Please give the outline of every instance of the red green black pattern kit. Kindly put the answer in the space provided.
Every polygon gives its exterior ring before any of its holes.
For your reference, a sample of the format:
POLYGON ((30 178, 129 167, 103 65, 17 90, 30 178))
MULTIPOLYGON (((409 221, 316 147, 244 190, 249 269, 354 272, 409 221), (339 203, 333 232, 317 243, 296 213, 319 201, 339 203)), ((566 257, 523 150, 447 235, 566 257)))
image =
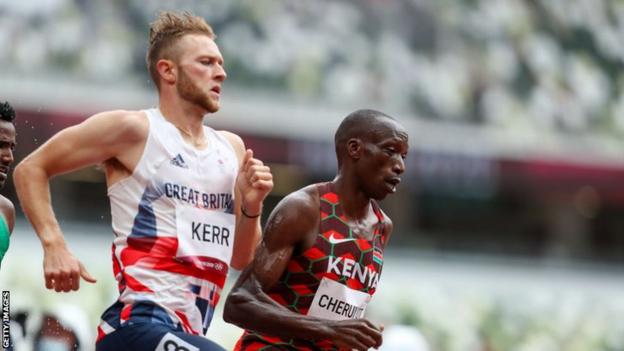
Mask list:
MULTIPOLYGON (((285 271, 274 286, 266 293, 275 301, 296 313, 334 320, 362 318, 367 304, 376 290, 383 263, 383 248, 386 240, 383 234, 383 215, 377 204, 371 200, 373 209, 378 221, 374 226, 372 240, 361 238, 355 235, 343 213, 338 195, 333 191, 331 183, 317 184, 320 198, 320 231, 313 246, 302 253, 294 253, 285 271)), ((263 350, 340 350, 329 340, 319 340, 315 342, 297 339, 283 339, 246 330, 237 345, 236 350, 252 351, 263 350)))

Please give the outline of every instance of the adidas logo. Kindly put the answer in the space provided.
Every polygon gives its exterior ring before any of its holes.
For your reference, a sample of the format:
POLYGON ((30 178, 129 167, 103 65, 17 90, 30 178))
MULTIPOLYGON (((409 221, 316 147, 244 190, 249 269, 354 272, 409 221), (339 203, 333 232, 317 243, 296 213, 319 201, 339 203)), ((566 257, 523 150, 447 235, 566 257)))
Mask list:
POLYGON ((170 163, 175 166, 187 169, 189 168, 180 154, 177 155, 177 156, 172 159, 171 159, 170 163))

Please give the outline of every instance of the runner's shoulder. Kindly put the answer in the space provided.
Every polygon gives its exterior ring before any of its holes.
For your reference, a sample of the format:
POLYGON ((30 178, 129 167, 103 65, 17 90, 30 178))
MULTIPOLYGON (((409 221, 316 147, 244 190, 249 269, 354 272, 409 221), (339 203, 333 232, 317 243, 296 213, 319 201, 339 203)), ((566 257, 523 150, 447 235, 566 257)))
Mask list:
POLYGON ((13 216, 15 212, 15 208, 14 205, 9 199, 2 195, 0 195, 0 210, 5 217, 12 216, 13 216))
POLYGON ((316 185, 309 185, 291 193, 281 200, 276 209, 281 212, 288 218, 294 219, 299 222, 307 223, 315 225, 318 221, 319 205, 319 197, 316 185))
POLYGON ((216 132, 227 139, 229 141, 233 148, 240 157, 245 151, 245 146, 243 141, 241 137, 238 135, 229 131, 223 130, 217 130, 216 132))
POLYGON ((272 212, 267 222, 265 230, 265 239, 272 243, 278 242, 292 244, 297 244, 311 235, 317 235, 319 219, 318 194, 314 186, 308 186, 293 192, 288 195, 281 200, 272 212))
POLYGON ((2 195, 0 195, 0 211, 6 222, 10 232, 13 230, 14 223, 15 219, 15 208, 13 203, 9 199, 2 195))
POLYGON ((149 127, 149 122, 146 114, 144 111, 124 110, 113 110, 96 114, 88 118, 94 123, 101 124, 118 132, 120 136, 130 139, 144 139, 148 133, 149 127))

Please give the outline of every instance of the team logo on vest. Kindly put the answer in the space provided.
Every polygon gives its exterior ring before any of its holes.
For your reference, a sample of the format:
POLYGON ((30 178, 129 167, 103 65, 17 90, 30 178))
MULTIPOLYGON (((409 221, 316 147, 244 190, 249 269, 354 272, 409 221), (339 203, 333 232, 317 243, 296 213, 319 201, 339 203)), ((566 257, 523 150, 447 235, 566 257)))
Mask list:
POLYGON ((178 155, 171 159, 170 163, 175 166, 183 168, 188 169, 189 167, 185 162, 181 155, 180 154, 176 154, 178 155))
POLYGON ((352 259, 348 258, 329 256, 329 259, 327 269, 327 273, 334 273, 340 276, 356 279, 365 286, 369 288, 376 288, 379 280, 379 273, 367 267, 352 259))
POLYGON ((373 252, 373 260, 377 263, 381 265, 383 264, 383 253, 381 249, 377 247, 374 247, 373 252))
POLYGON ((355 238, 341 238, 341 239, 334 237, 336 236, 332 233, 329 238, 329 242, 332 244, 338 244, 346 242, 358 240, 355 238))

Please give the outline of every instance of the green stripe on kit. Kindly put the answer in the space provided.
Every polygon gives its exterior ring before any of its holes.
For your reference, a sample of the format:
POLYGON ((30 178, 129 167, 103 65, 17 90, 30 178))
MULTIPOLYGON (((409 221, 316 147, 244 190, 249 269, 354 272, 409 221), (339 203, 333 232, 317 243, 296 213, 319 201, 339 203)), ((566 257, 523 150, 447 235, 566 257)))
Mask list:
POLYGON ((0 262, 1 262, 3 258, 9 247, 9 234, 10 234, 8 226, 6 220, 3 216, 0 216, 0 262))

